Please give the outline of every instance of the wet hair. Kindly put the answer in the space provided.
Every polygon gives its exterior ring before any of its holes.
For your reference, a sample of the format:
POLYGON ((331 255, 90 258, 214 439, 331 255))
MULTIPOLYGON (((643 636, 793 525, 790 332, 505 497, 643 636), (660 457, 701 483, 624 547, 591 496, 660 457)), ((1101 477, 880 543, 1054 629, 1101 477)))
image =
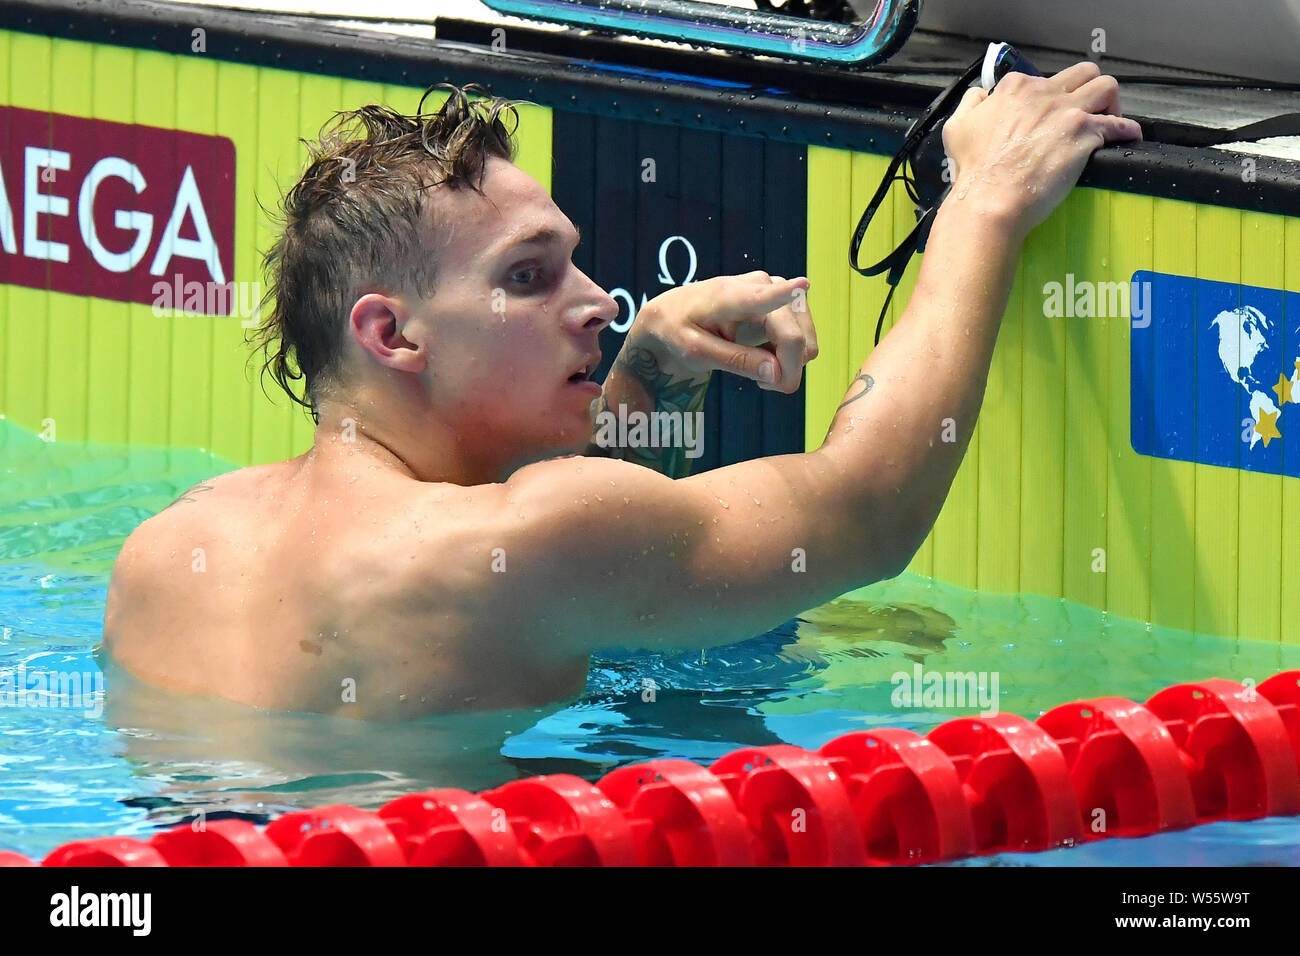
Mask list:
POLYGON ((317 142, 302 141, 309 151, 306 168, 275 214, 283 228, 262 259, 269 285, 262 301, 261 322, 251 336, 255 355, 261 351, 263 389, 267 374, 319 423, 318 402, 324 390, 340 384, 345 322, 356 299, 370 292, 433 294, 436 276, 433 241, 442 227, 426 216, 426 191, 436 186, 480 191, 488 156, 513 161, 519 116, 515 104, 488 95, 480 86, 442 84, 428 88, 412 116, 376 104, 337 113, 321 129, 317 142), (424 102, 437 90, 449 90, 449 96, 436 112, 424 113, 424 102), (301 397, 293 386, 298 379, 304 381, 301 397))

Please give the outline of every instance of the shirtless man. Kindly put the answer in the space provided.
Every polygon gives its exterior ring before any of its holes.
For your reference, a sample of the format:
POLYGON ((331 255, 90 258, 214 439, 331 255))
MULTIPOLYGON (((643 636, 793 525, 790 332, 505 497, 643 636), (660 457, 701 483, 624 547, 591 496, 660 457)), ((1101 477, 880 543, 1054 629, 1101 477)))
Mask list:
POLYGON ((1121 117, 1117 82, 1083 62, 1050 78, 1007 77, 993 95, 971 90, 942 134, 958 180, 938 215, 907 311, 854 378, 822 447, 680 478, 681 456, 591 449, 593 402, 653 412, 671 395, 678 408, 700 408, 711 371, 724 370, 791 394, 818 348, 801 278, 727 275, 671 290, 644 306, 602 390, 586 377, 599 361, 598 334, 618 313, 616 302, 571 263, 579 234, 538 183, 513 165, 500 102, 488 108, 455 91, 437 115, 418 122, 371 106, 324 143, 285 202, 286 230, 267 258, 276 305, 262 329, 271 371, 287 390, 299 367, 318 425, 312 450, 288 462, 247 468, 204 482, 130 535, 114 567, 106 610, 104 647, 128 672, 157 685, 257 706, 387 720, 465 710, 542 705, 582 691, 590 652, 603 647, 699 649, 743 640, 850 590, 897 574, 908 564, 938 514, 974 427, 1018 255, 1025 237, 1068 194, 1094 149, 1142 135, 1137 123, 1121 117), (945 418, 956 419, 958 442, 938 440, 945 418), (794 549, 803 549, 807 570, 795 570, 794 549))

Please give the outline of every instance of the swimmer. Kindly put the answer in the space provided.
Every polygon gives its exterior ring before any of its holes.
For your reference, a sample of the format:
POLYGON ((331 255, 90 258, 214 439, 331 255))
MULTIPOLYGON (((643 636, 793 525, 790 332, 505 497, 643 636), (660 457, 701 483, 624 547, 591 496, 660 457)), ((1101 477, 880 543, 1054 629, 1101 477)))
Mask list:
POLYGON ((942 133, 958 181, 938 214, 907 310, 851 382, 824 442, 815 451, 752 460, 691 476, 681 449, 607 448, 592 442, 599 410, 698 411, 712 373, 720 370, 791 395, 818 349, 805 278, 753 273, 712 278, 669 290, 643 307, 602 387, 589 380, 600 359, 598 335, 619 313, 617 302, 572 264, 579 233, 541 185, 513 164, 508 103, 474 100, 456 89, 438 112, 411 119, 373 105, 347 115, 315 146, 306 171, 284 200, 285 227, 266 257, 275 302, 258 332, 271 376, 290 393, 298 375, 317 426, 311 450, 290 461, 245 468, 204 482, 132 532, 115 563, 107 601, 103 645, 116 662, 147 683, 261 707, 392 721, 435 713, 548 705, 583 691, 590 653, 601 648, 699 649, 748 639, 852 589, 901 573, 935 521, 974 428, 1018 257, 1027 234, 1067 195, 1097 147, 1141 137, 1139 125, 1121 116, 1118 84, 1082 62, 1048 79, 1011 75, 992 94, 971 90, 942 133), (945 418, 954 420, 957 441, 940 440, 945 418))

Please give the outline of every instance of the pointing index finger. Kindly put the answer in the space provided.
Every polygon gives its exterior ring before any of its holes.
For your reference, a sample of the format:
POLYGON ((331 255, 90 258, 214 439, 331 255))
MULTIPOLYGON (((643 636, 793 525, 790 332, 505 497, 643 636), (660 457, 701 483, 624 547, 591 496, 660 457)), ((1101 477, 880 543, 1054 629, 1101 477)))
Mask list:
POLYGON ((807 278, 802 276, 788 279, 773 278, 769 284, 756 286, 747 303, 741 303, 747 306, 747 310, 753 312, 770 312, 793 302, 800 294, 808 289, 810 284, 807 278))

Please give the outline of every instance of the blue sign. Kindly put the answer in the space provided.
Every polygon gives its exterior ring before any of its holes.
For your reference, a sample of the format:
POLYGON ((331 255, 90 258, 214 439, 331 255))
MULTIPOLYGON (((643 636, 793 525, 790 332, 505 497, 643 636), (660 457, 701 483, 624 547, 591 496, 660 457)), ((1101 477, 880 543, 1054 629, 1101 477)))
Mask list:
POLYGON ((1139 270, 1133 277, 1131 345, 1131 444, 1138 454, 1300 478, 1300 293, 1139 270))

